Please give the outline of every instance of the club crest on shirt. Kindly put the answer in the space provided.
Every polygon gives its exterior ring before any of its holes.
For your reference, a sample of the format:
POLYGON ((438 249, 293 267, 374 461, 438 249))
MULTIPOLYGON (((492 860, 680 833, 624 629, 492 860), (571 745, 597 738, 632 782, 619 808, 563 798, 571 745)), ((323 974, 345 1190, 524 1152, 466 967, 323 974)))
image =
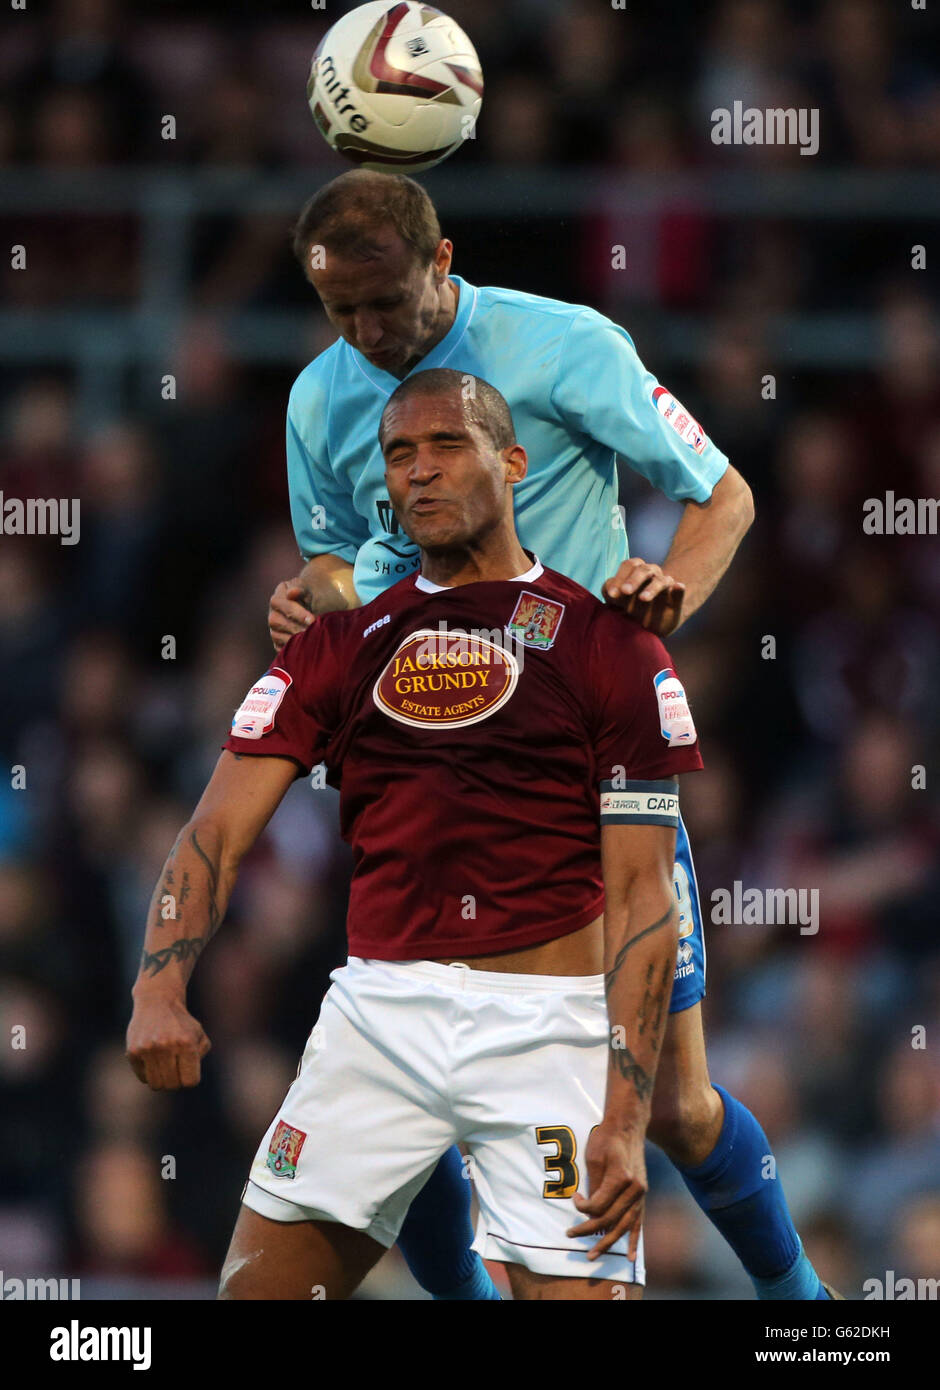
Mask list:
POLYGON ((545 650, 553 646, 566 606, 529 591, 524 590, 520 595, 512 615, 506 626, 507 633, 517 641, 528 647, 545 650))
POLYGON ((520 664, 512 652, 489 638, 500 636, 498 629, 486 636, 478 632, 443 628, 417 630, 404 639, 382 671, 373 689, 373 700, 378 709, 392 719, 421 728, 434 729, 462 727, 489 717, 511 697, 519 678, 520 664))
POLYGON ((266 1159, 266 1167, 279 1177, 294 1179, 300 1154, 307 1136, 305 1132, 287 1125, 284 1121, 279 1121, 271 1138, 266 1159))
POLYGON ((703 453, 707 443, 707 438, 699 424, 672 394, 664 386, 656 386, 652 393, 652 399, 657 410, 688 445, 699 455, 703 453))

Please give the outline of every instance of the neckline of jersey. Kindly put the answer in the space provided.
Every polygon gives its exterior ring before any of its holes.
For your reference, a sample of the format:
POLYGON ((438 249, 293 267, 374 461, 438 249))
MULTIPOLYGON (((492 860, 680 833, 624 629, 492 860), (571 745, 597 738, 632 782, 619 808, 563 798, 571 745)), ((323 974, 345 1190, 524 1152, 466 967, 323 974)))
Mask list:
MULTIPOLYGON (((532 583, 542 576, 544 569, 538 557, 532 556, 534 563, 531 568, 522 574, 512 577, 506 581, 495 581, 497 582, 532 583)), ((447 591, 456 586, 446 586, 434 584, 419 573, 415 577, 415 587, 424 593, 437 593, 447 591)), ((475 581, 479 582, 490 582, 488 581, 475 581)))
POLYGON ((416 372, 444 366, 461 341, 470 323, 477 301, 477 289, 457 275, 448 275, 449 279, 457 285, 459 292, 458 305, 454 321, 447 333, 411 371, 405 378, 399 378, 375 366, 343 339, 339 340, 349 352, 361 372, 372 384, 389 397, 396 387, 416 372))

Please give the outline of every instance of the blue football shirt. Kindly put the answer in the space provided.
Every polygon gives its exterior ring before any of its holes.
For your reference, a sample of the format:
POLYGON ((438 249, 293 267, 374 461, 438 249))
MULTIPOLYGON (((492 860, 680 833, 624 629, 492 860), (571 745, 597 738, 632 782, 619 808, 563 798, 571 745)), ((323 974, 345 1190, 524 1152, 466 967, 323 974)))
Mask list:
MULTIPOLYGON (((566 574, 595 594, 628 555, 627 538, 618 504, 616 454, 671 499, 706 501, 729 463, 693 418, 641 363, 628 332, 591 308, 501 288, 477 288, 452 275, 460 294, 455 321, 444 337, 412 371, 444 367, 475 375, 493 384, 509 402, 518 440, 528 452, 529 474, 515 489, 515 519, 521 543, 548 566, 566 574)), ((376 367, 341 338, 302 370, 290 394, 287 424, 287 456, 292 521, 302 557, 333 553, 353 563, 371 545, 369 565, 358 565, 354 583, 365 603, 414 567, 415 548, 400 534, 388 498, 378 434, 381 412, 400 380, 376 367), (401 561, 373 562, 374 545, 401 561)))

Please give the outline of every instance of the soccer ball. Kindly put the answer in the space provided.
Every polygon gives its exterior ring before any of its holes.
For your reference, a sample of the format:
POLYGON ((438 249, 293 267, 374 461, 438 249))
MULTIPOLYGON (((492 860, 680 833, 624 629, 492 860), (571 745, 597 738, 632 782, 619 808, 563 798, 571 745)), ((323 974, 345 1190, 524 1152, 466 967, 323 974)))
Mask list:
POLYGON ((361 167, 388 171, 396 168, 413 174, 430 168, 451 155, 471 133, 482 102, 483 76, 473 45, 452 19, 418 0, 373 0, 349 12, 331 27, 314 54, 307 90, 308 103, 318 127, 330 146, 361 167))

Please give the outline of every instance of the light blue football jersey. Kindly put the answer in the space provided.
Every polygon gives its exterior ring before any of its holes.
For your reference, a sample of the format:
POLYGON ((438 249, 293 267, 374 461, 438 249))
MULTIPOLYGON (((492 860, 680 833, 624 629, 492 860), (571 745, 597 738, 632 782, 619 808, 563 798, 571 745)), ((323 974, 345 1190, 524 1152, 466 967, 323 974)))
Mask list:
MULTIPOLYGON (((518 440, 529 454, 528 475, 515 489, 515 519, 521 543, 548 566, 572 578, 597 595, 628 553, 627 538, 618 504, 616 454, 671 499, 706 501, 729 463, 693 418, 641 363, 628 332, 591 308, 500 288, 476 288, 457 276, 450 277, 459 290, 457 314, 449 331, 412 371, 444 367, 478 376, 494 385, 508 401, 518 440)), ((414 564, 414 548, 399 531, 388 498, 378 434, 381 412, 400 380, 372 365, 342 338, 315 358, 299 375, 290 395, 287 426, 288 475, 293 526, 303 558, 331 552, 353 563, 370 538, 385 537, 409 564, 370 565, 372 578, 356 573, 356 587, 364 603, 395 582, 414 564)))

